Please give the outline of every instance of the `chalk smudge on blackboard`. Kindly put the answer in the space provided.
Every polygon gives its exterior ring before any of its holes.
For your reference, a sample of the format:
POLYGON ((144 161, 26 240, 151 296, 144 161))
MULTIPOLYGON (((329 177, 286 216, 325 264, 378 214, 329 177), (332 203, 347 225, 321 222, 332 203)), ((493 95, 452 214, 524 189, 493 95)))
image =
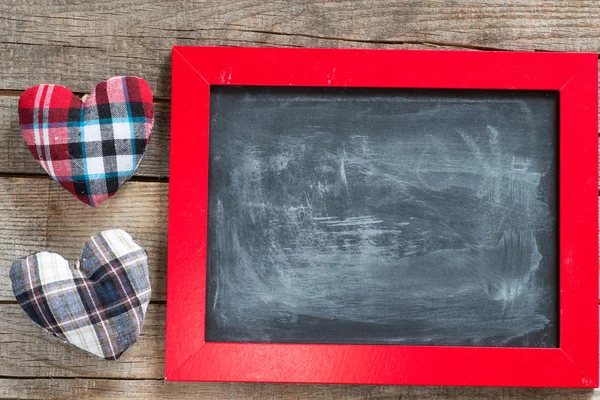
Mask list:
POLYGON ((557 346, 556 159, 556 96, 550 93, 512 92, 311 89, 215 88, 211 97, 211 116, 208 251, 207 340, 267 342, 360 343, 550 347, 557 346))

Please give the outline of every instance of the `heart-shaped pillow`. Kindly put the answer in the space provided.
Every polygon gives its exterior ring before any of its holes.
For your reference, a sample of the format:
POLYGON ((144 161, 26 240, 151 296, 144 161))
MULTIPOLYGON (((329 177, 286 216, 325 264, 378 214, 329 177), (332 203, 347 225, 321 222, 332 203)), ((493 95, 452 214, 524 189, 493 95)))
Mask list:
POLYGON ((71 265, 57 253, 41 252, 13 261, 10 271, 13 291, 19 304, 33 321, 44 329, 62 340, 102 358, 115 360, 139 338, 151 293, 146 252, 132 240, 131 236, 122 230, 116 229, 102 232, 90 238, 86 243, 79 261, 71 265))
POLYGON ((28 89, 21 95, 19 103, 19 119, 23 136, 34 157, 50 176, 81 201, 94 207, 113 195, 133 174, 144 154, 153 127, 154 109, 151 89, 144 79, 132 76, 112 77, 98 84, 88 97, 82 100, 65 87, 49 84, 38 85, 28 89))

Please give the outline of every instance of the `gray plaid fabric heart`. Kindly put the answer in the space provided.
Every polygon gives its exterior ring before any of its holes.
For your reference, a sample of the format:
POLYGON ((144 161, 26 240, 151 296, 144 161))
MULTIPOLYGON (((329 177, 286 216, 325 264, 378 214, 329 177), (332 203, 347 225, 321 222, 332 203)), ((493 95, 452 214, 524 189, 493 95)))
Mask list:
POLYGON ((115 360, 137 340, 141 331, 151 292, 146 252, 132 240, 131 236, 122 230, 116 229, 102 232, 92 237, 86 242, 80 260, 72 265, 57 253, 41 252, 13 261, 10 271, 13 291, 19 304, 33 321, 44 329, 62 340, 102 358, 115 360))

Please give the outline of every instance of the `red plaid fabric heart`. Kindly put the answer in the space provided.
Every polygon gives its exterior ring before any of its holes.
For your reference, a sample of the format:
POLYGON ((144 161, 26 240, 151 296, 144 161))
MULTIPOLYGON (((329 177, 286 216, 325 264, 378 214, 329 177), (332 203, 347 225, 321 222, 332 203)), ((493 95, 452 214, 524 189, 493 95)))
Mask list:
POLYGON ((44 84, 30 88, 21 95, 19 103, 20 126, 25 140, 34 157, 50 176, 81 201, 95 207, 113 195, 133 174, 144 154, 153 127, 154 109, 152 93, 147 82, 142 78, 130 76, 113 77, 98 84, 84 102, 66 88, 58 85, 44 84))

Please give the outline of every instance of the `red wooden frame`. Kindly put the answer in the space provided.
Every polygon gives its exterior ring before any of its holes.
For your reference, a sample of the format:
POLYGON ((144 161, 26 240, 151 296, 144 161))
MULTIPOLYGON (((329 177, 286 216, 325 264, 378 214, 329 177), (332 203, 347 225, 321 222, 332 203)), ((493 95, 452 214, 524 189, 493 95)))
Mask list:
POLYGON ((598 222, 597 74, 598 58, 596 54, 438 51, 174 47, 172 55, 171 174, 170 183, 166 366, 166 380, 174 380, 443 385, 598 387, 598 222), (239 85, 440 88, 554 90, 559 92, 559 200, 560 316, 559 349, 362 345, 222 343, 205 342, 205 254, 206 246, 209 109, 210 85, 239 85))

